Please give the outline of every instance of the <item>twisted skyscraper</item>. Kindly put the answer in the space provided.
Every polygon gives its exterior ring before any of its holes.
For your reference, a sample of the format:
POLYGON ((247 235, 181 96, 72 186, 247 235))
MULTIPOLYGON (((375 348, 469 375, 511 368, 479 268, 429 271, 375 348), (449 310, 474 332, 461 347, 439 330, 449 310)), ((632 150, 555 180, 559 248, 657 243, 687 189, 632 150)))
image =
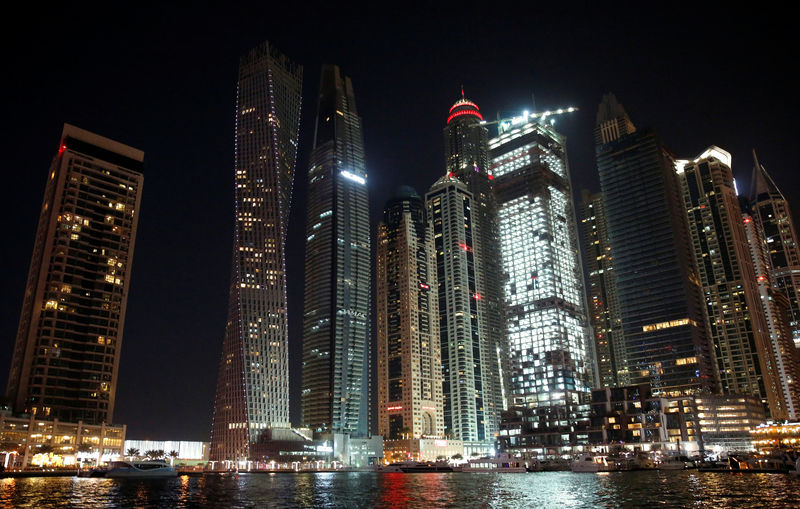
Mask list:
POLYGON ((289 426, 288 330, 286 304, 285 244, 298 140, 301 98, 302 68, 277 51, 268 41, 241 57, 237 90, 235 134, 235 218, 232 273, 229 302, 229 312, 219 370, 213 420, 210 459, 215 460, 243 460, 252 457, 251 445, 259 440, 268 428, 289 426))

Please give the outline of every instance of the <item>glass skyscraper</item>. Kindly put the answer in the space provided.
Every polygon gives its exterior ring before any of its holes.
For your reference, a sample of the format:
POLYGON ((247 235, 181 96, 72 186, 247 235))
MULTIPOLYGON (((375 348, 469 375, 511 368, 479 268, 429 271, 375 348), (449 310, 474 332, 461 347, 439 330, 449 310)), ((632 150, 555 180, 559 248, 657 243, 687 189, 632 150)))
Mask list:
POLYGON ((326 65, 322 70, 314 142, 308 174, 308 201, 306 222, 305 297, 303 332, 303 381, 302 404, 304 426, 321 431, 367 435, 369 425, 370 335, 369 330, 371 269, 369 209, 368 204, 367 179, 362 132, 350 78, 341 76, 338 66, 326 65))
POLYGON ((717 383, 701 288, 673 157, 652 130, 637 130, 613 95, 608 93, 599 107, 595 132, 596 156, 614 265, 618 300, 625 343, 627 366, 622 367, 630 384, 649 383, 654 393, 662 395, 681 395, 706 389, 717 390, 717 383))
POLYGON ((242 57, 240 61, 236 103, 234 185, 235 192, 233 258, 228 317, 220 362, 213 418, 210 456, 211 460, 245 460, 251 456, 250 445, 258 441, 265 429, 289 426, 288 332, 285 257, 285 243, 297 151, 301 100, 302 68, 265 42, 242 57))
POLYGON ((508 306, 506 318, 511 370, 510 404, 527 410, 528 420, 537 431, 554 433, 550 436, 531 439, 561 445, 569 434, 569 442, 574 442, 578 423, 588 420, 588 398, 594 382, 593 350, 588 331, 582 270, 578 248, 575 214, 565 148, 565 139, 551 127, 527 117, 500 124, 500 134, 489 141, 493 187, 497 198, 503 270, 506 274, 505 295, 508 306))
POLYGON ((6 395, 16 412, 25 412, 40 418, 99 425, 112 422, 125 317, 142 189, 144 152, 65 123, 58 151, 50 165, 13 355, 6 395))

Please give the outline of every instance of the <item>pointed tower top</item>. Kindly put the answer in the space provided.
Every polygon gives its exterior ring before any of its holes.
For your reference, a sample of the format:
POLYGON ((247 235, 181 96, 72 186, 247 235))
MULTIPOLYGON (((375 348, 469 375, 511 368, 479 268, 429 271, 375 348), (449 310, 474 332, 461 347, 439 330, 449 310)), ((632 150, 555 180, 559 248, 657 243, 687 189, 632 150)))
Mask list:
POLYGON ((635 132, 636 128, 628 116, 624 108, 617 100, 614 94, 609 92, 604 94, 596 115, 595 141, 596 145, 601 145, 615 140, 625 135, 635 132))
POLYGON ((461 87, 461 98, 454 103, 450 108, 447 120, 448 126, 454 118, 465 116, 464 119, 470 118, 472 119, 483 120, 482 114, 480 112, 479 108, 476 103, 465 98, 463 87, 463 84, 461 87))
POLYGON ((755 149, 752 150, 754 164, 750 187, 751 189, 750 197, 751 201, 755 202, 765 195, 776 194, 785 200, 784 196, 764 167, 758 161, 755 149))

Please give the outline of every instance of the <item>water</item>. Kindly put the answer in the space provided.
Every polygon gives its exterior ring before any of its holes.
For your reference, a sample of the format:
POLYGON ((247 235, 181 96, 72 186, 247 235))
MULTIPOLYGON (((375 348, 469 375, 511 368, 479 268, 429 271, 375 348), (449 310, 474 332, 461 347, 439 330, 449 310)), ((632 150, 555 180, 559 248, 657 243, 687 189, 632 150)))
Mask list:
POLYGON ((0 479, 0 509, 65 507, 86 508, 126 507, 163 508, 211 507, 230 508, 271 507, 331 507, 335 508, 384 507, 411 508, 590 508, 618 507, 645 508, 681 507, 704 508, 730 507, 741 508, 800 508, 800 477, 782 474, 745 474, 645 471, 603 474, 576 474, 569 472, 546 472, 523 474, 474 474, 452 473, 418 474, 339 473, 295 474, 241 474, 236 477, 183 477, 167 480, 121 480, 86 478, 46 478, 0 479))

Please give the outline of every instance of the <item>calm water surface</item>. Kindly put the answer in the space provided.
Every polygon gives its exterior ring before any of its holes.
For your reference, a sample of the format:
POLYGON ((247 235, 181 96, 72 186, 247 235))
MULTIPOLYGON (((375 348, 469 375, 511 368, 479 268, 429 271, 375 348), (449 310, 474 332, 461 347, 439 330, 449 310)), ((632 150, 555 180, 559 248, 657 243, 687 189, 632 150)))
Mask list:
POLYGON ((652 508, 673 507, 800 508, 800 478, 782 474, 734 474, 648 471, 604 474, 576 474, 569 472, 547 472, 523 474, 473 474, 451 473, 419 474, 337 473, 300 474, 242 474, 237 477, 181 477, 169 480, 124 480, 77 478, 0 479, 0 508, 35 508, 64 507, 87 508, 123 507, 163 508, 208 507, 233 508, 270 507, 324 507, 347 508, 373 507, 424 508, 529 508, 533 507, 562 508, 635 507, 652 508))

